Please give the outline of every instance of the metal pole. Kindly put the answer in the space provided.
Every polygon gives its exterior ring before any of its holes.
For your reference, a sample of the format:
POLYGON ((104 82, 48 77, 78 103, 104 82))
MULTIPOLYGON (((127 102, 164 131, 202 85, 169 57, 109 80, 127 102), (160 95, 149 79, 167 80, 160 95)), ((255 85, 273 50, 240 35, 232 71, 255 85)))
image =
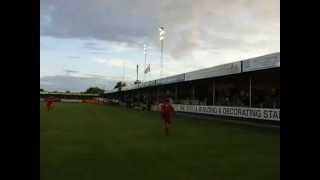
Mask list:
POLYGON ((156 87, 156 100, 158 104, 159 102, 159 89, 160 88, 156 87))
POLYGON ((125 82, 125 62, 123 62, 123 82, 125 82))
POLYGON ((216 84, 215 86, 215 80, 213 80, 213 91, 212 96, 213 94, 212 99, 212 105, 215 105, 215 88, 216 84))
POLYGON ((176 85, 175 90, 175 100, 177 103, 178 99, 178 87, 176 85))
MULTIPOLYGON (((146 68, 146 62, 147 54, 145 52, 145 59, 144 70, 145 72, 146 68)), ((144 81, 146 81, 146 73, 144 72, 144 81)))
POLYGON ((192 100, 196 99, 195 98, 195 88, 196 87, 192 86, 192 100))
POLYGON ((249 84, 249 106, 252 107, 252 78, 250 75, 249 84))
POLYGON ((162 78, 163 72, 163 43, 164 45, 163 41, 165 40, 161 40, 161 51, 160 64, 161 67, 160 72, 160 78, 162 78))
POLYGON ((137 63, 137 83, 138 81, 138 71, 139 67, 137 63))
POLYGON ((146 66, 147 50, 146 45, 145 43, 144 46, 144 53, 145 57, 144 68, 144 72, 143 70, 144 76, 143 81, 146 81, 146 75, 145 71, 147 67, 146 66))

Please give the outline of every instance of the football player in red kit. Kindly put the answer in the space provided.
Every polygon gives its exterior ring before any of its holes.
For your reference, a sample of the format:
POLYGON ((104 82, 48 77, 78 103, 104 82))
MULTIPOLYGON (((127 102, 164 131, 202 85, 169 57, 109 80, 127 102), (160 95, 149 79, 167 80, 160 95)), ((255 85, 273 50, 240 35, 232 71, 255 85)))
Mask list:
POLYGON ((49 97, 49 99, 48 97, 46 101, 48 102, 46 103, 47 111, 48 111, 53 107, 54 99, 53 97, 49 97))
POLYGON ((172 115, 174 111, 174 108, 171 103, 169 98, 165 99, 164 103, 161 104, 161 110, 160 108, 162 116, 162 117, 164 121, 165 125, 165 133, 167 137, 169 134, 169 128, 171 127, 172 121, 172 115))

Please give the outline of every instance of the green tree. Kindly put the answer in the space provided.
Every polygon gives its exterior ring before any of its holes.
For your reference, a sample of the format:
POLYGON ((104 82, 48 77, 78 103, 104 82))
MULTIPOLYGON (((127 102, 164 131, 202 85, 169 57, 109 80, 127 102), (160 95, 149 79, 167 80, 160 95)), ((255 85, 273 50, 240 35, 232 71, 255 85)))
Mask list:
POLYGON ((92 87, 88 88, 85 92, 85 93, 90 94, 103 94, 104 92, 104 90, 97 87, 92 87))
POLYGON ((119 89, 117 90, 121 91, 122 87, 126 86, 126 83, 121 81, 117 82, 117 83, 114 88, 115 89, 119 89))

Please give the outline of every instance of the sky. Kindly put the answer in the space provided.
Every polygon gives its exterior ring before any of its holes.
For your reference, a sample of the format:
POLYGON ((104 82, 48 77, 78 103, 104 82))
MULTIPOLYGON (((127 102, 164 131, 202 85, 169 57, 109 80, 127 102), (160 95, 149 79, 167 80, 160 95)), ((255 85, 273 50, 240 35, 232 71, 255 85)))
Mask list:
POLYGON ((125 81, 129 84, 136 80, 136 66, 139 65, 139 79, 143 81, 153 80, 160 77, 160 52, 159 27, 164 27, 166 32, 164 42, 163 77, 187 72, 213 66, 242 60, 280 51, 280 0, 157 0, 40 0, 40 87, 49 91, 73 91, 77 92, 84 91, 91 86, 95 86, 109 90, 113 88, 117 81, 125 81), (147 47, 147 62, 151 67, 151 72, 144 76, 144 43, 147 47))

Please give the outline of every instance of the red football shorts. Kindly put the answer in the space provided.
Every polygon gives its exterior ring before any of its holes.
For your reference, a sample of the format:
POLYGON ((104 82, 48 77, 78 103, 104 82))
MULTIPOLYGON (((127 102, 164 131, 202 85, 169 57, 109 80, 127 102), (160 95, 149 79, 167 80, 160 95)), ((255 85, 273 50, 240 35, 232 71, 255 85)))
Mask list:
POLYGON ((53 106, 53 102, 48 102, 47 105, 48 109, 49 108, 53 106))

